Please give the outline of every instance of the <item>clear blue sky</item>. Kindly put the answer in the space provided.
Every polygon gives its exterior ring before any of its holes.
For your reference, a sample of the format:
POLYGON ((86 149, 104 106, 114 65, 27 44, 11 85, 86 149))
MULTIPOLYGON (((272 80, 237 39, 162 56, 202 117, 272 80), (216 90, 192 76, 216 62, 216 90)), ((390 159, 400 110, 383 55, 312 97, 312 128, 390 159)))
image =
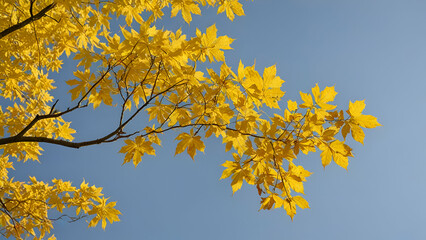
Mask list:
MULTIPOLYGON (((306 92, 317 83, 322 87, 334 85, 338 93, 336 102, 345 109, 349 101, 365 99, 367 105, 365 113, 375 115, 383 127, 366 131, 365 145, 353 143, 355 157, 350 160, 348 171, 332 164, 323 170, 318 153, 297 160, 314 173, 305 185, 306 198, 310 203, 311 209, 299 210, 293 221, 281 210, 258 212, 260 200, 254 188, 246 185, 233 196, 229 180, 219 180, 223 168, 219 165, 231 158, 219 141, 208 141, 205 154, 197 154, 195 163, 186 155, 174 157, 174 141, 165 141, 155 157, 145 157, 137 169, 130 165, 121 166, 123 155, 118 154, 122 142, 84 148, 79 150, 43 145, 45 150, 40 163, 15 164, 15 177, 21 180, 28 180, 28 175, 47 181, 56 178, 68 179, 78 186, 84 178, 89 183, 104 187, 104 193, 117 203, 121 213, 121 222, 109 225, 104 232, 100 227, 88 229, 84 220, 76 223, 56 222, 54 232, 57 238, 63 240, 86 239, 178 239, 193 240, 240 239, 250 240, 265 239, 406 239, 426 239, 426 208, 424 203, 426 198, 426 153, 426 124, 426 1, 416 0, 257 0, 244 2, 246 16, 237 18, 232 22, 209 11, 202 17, 194 17, 194 21, 189 28, 179 17, 164 23, 173 30, 182 25, 183 31, 193 31, 194 27, 204 28, 216 23, 220 33, 236 39, 232 46, 234 50, 226 54, 227 62, 235 69, 240 58, 246 64, 252 64, 255 58, 259 70, 266 66, 277 64, 278 73, 286 82, 283 87, 287 93, 284 100, 299 99, 298 91, 306 92)), ((79 132, 76 141, 101 136, 112 123, 108 121, 113 113, 104 111, 93 114, 83 112, 67 118, 79 132)), ((71 98, 65 94, 68 89, 57 89, 54 95, 64 103, 71 98)), ((56 77, 59 87, 66 79, 65 74, 56 77)))

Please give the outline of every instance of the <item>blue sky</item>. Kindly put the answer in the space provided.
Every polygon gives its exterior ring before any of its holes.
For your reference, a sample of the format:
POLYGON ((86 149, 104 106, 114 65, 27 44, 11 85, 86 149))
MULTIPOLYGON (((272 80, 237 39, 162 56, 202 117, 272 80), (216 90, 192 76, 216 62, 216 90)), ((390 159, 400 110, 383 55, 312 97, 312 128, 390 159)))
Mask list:
MULTIPOLYGON (((323 169, 319 154, 300 157, 297 161, 313 174, 305 185, 306 198, 312 209, 298 210, 293 223, 283 210, 264 211, 258 212, 260 200, 254 187, 245 185, 233 197, 229 179, 219 181, 222 170, 221 164, 233 156, 225 152, 220 140, 208 140, 205 154, 198 154, 194 163, 188 155, 174 156, 175 143, 170 136, 157 151, 157 157, 145 157, 137 169, 131 165, 121 166, 123 155, 118 153, 122 142, 84 148, 79 150, 43 145, 45 150, 39 163, 15 164, 15 177, 25 181, 29 175, 46 181, 56 178, 68 179, 78 186, 83 179, 92 184, 104 187, 104 193, 116 202, 121 213, 121 222, 108 225, 105 231, 99 227, 88 229, 84 220, 76 223, 57 222, 53 233, 59 239, 190 239, 322 239, 425 239, 426 208, 424 204, 426 176, 425 148, 426 60, 426 1, 414 0, 258 0, 244 1, 246 17, 237 17, 232 23, 224 15, 216 16, 214 11, 207 10, 202 17, 196 17, 189 27, 179 18, 164 21, 164 25, 171 29, 182 27, 183 32, 192 31, 196 27, 202 29, 216 23, 219 33, 236 39, 232 45, 235 50, 226 52, 227 63, 235 69, 240 59, 248 66, 255 61, 259 71, 269 65, 277 64, 277 74, 286 81, 284 102, 290 99, 299 99, 298 91, 308 92, 318 82, 321 88, 334 85, 338 94, 335 102, 344 110, 350 101, 365 99, 367 106, 364 113, 376 116, 383 127, 366 131, 365 145, 352 143, 355 157, 351 159, 347 171, 333 164, 323 169)), ((85 111, 66 117, 78 132, 76 141, 101 136, 111 125, 112 111, 85 111)), ((71 99, 64 84, 69 69, 56 77, 58 88, 54 93, 63 105, 71 99)))

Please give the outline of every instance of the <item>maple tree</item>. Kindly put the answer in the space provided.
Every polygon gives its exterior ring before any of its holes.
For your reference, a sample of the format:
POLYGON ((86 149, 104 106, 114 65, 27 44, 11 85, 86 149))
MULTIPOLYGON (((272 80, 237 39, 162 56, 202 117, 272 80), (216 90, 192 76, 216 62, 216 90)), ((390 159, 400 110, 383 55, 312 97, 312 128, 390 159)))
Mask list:
POLYGON ((349 132, 355 141, 362 143, 365 136, 362 128, 373 128, 380 125, 375 117, 361 113, 365 107, 364 101, 349 102, 348 111, 338 110, 332 103, 337 93, 333 87, 325 87, 322 91, 317 84, 310 93, 300 92, 301 100, 283 102, 282 79, 276 75, 276 66, 266 67, 261 75, 254 66, 246 66, 240 61, 235 72, 225 62, 224 50, 230 50, 233 39, 227 36, 218 36, 215 24, 204 30, 197 29, 191 38, 180 30, 172 31, 157 28, 156 23, 164 14, 165 9, 171 8, 171 18, 180 14, 189 25, 193 15, 200 15, 204 6, 217 7, 217 14, 224 12, 231 21, 237 16, 245 15, 239 0, 120 0, 111 2, 94 0, 84 2, 65 0, 0 1, 0 94, 2 101, 0 112, 0 216, 1 234, 6 237, 56 238, 50 234, 55 219, 49 218, 53 211, 63 213, 64 209, 71 209, 74 215, 63 215, 74 221, 86 215, 90 218, 89 227, 94 227, 100 222, 103 229, 108 222, 119 221, 120 211, 102 194, 102 188, 83 182, 77 187, 67 180, 53 179, 50 183, 42 182, 31 176, 28 182, 15 181, 9 174, 14 161, 38 160, 42 150, 40 143, 76 148, 124 139, 124 146, 118 151, 124 154, 124 164, 131 162, 137 167, 145 154, 155 155, 155 145, 161 145, 161 136, 173 131, 178 133, 175 154, 186 152, 193 160, 198 150, 203 152, 205 148, 203 140, 213 136, 222 139, 226 151, 232 151, 233 160, 225 161, 222 178, 232 178, 231 186, 234 193, 242 187, 243 182, 256 187, 261 198, 260 209, 283 208, 292 219, 296 212, 296 207, 308 208, 310 204, 303 198, 304 190, 303 184, 311 173, 293 162, 298 154, 321 151, 321 160, 324 167, 333 162, 346 169, 349 157, 353 157, 352 150, 345 142, 349 132), (102 104, 120 109, 120 114, 116 116, 117 126, 103 136, 80 142, 73 141, 76 132, 65 119, 68 114, 89 107, 97 108, 102 104), (49 78, 49 73, 60 71, 65 57, 76 60, 75 79, 66 80, 73 104, 64 111, 55 110, 57 102, 51 95, 55 80, 49 78), (139 124, 140 129, 130 131, 127 125, 140 115, 146 115, 148 120, 139 124), (123 26, 116 33, 109 25, 120 16, 124 18, 123 26), (201 63, 212 66, 205 71, 197 66, 201 63))

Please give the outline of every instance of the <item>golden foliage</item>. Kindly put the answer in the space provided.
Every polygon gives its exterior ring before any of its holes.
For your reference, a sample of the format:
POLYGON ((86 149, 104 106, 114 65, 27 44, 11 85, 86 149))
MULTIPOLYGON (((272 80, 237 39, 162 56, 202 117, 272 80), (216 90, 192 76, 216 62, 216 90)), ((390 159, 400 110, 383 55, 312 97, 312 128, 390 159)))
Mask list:
POLYGON ((186 151, 193 160, 197 152, 205 149, 204 139, 214 136, 222 139, 226 151, 232 151, 233 161, 225 161, 221 179, 230 177, 233 193, 239 190, 245 182, 256 187, 261 198, 261 209, 282 208, 292 219, 296 212, 296 206, 309 209, 309 203, 300 194, 304 194, 303 184, 311 173, 293 162, 298 155, 320 150, 323 167, 333 162, 346 169, 353 150, 345 143, 349 131, 355 141, 363 143, 365 135, 362 129, 380 126, 375 117, 361 114, 365 106, 364 101, 350 102, 346 115, 331 104, 337 94, 332 86, 321 90, 318 85, 312 88, 312 93, 301 93, 301 103, 289 100, 283 110, 282 79, 276 75, 276 66, 267 67, 261 75, 254 66, 244 66, 240 60, 236 73, 226 64, 224 50, 230 50, 233 39, 226 36, 219 36, 215 25, 185 35, 180 29, 175 32, 156 27, 156 20, 164 16, 164 8, 171 7, 171 18, 180 14, 189 25, 195 15, 200 15, 205 5, 216 7, 218 13, 225 12, 229 20, 245 14, 239 0, 158 0, 76 1, 17 0, 0 2, 0 97, 12 103, 0 109, 0 143, 0 223, 2 236, 20 238, 31 236, 38 240, 50 234, 55 219, 48 218, 52 211, 62 212, 66 209, 75 209, 75 215, 65 215, 72 220, 77 220, 83 216, 92 216, 88 227, 95 227, 100 221, 103 229, 108 222, 119 221, 115 202, 107 202, 100 189, 83 181, 78 188, 67 181, 54 179, 48 184, 33 177, 27 182, 16 181, 8 175, 14 161, 38 160, 42 150, 40 143, 53 144, 76 148, 124 139, 125 144, 119 152, 125 154, 123 163, 132 162, 137 167, 145 154, 155 155, 153 144, 161 145, 160 135, 175 130, 179 132, 175 155, 186 151), (62 117, 88 106, 98 107, 102 104, 120 109, 119 126, 104 136, 83 142, 73 142, 75 131, 62 117), (75 79, 66 80, 73 105, 63 111, 56 110, 51 91, 55 88, 53 79, 48 78, 50 73, 60 71, 65 58, 72 58, 76 61, 75 79), (139 124, 140 130, 125 132, 128 123, 145 114, 147 121, 139 124), (126 21, 119 32, 113 32, 110 26, 112 21, 121 15, 126 21), (200 72, 199 63, 211 64, 212 68, 200 72), (266 108, 277 110, 272 116, 268 116, 266 108), (344 140, 337 139, 340 131, 344 140))

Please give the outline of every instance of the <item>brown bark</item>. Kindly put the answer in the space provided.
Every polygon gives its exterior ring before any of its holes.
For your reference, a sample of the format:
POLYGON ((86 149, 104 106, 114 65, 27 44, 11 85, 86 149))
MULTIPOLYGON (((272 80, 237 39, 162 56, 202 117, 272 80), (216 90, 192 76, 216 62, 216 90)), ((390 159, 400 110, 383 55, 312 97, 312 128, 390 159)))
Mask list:
POLYGON ((22 22, 16 24, 0 32, 0 39, 15 31, 20 29, 33 22, 45 16, 47 12, 56 6, 56 3, 52 3, 44 8, 38 13, 28 18, 22 22))

